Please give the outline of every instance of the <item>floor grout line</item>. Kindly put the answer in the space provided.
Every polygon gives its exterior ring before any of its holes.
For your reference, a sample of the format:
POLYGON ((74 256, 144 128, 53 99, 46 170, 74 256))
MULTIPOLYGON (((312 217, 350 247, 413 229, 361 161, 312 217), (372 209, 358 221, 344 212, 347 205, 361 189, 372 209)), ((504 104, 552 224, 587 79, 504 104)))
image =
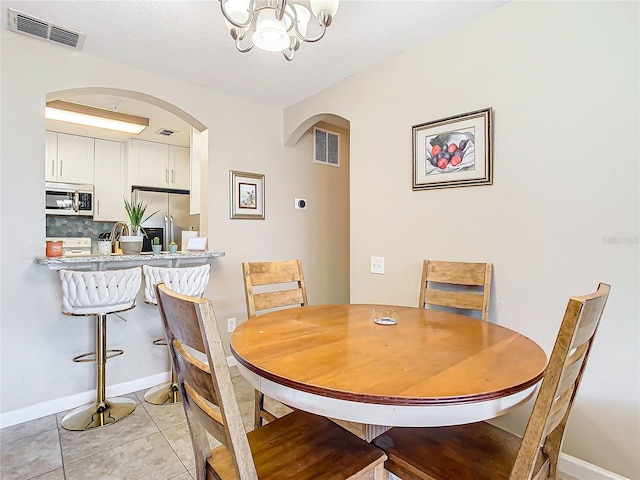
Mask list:
POLYGON ((56 427, 58 438, 58 443, 59 447, 61 464, 62 464, 61 469, 62 467, 63 480, 66 480, 66 472, 63 452, 62 449, 62 443, 61 428, 63 428, 61 423, 61 419, 58 418, 58 415, 55 416, 56 423, 56 427))

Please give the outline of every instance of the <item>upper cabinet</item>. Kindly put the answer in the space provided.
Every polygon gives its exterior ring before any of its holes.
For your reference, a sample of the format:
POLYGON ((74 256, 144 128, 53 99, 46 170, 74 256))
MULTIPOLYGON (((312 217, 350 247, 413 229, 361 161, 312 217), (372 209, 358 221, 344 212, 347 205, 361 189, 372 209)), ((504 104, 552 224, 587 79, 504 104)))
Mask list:
POLYGON ((94 139, 86 137, 53 132, 46 132, 45 180, 54 182, 94 184, 94 139))
POLYGON ((171 188, 190 190, 190 148, 185 147, 169 145, 169 167, 171 174, 170 183, 171 181, 171 188))
POLYGON ((117 221, 125 218, 123 195, 124 174, 124 143, 99 139, 95 139, 95 172, 94 195, 95 200, 94 207, 94 221, 117 221))
POLYGON ((152 187, 190 190, 190 163, 189 148, 188 148, 133 139, 131 146, 131 155, 129 161, 129 184, 152 187))

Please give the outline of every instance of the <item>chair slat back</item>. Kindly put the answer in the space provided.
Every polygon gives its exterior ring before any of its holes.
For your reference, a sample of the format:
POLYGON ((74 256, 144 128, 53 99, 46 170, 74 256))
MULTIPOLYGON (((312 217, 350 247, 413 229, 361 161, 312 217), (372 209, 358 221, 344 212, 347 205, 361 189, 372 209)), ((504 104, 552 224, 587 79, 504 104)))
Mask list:
POLYGON ((476 293, 464 292, 455 292, 436 290, 425 290, 424 304, 436 305, 453 308, 476 310, 482 311, 484 304, 484 296, 476 293))
POLYGON ((609 285, 601 283, 593 294, 570 299, 535 402, 510 478, 511 480, 527 479, 531 477, 536 459, 540 452, 540 445, 547 455, 558 456, 569 414, 588 359, 591 348, 610 290, 609 285))
POLYGON ((424 308, 428 305, 479 311, 483 320, 487 320, 489 304, 492 267, 491 263, 452 262, 424 260, 420 290, 419 308, 424 308), (442 284, 457 285, 461 289, 454 290, 442 288, 442 284), (474 291, 467 291, 463 289, 474 287, 474 291))
POLYGON ((234 461, 237 479, 242 480, 257 480, 257 474, 235 396, 212 304, 210 300, 181 295, 172 291, 160 282, 156 287, 156 295, 167 337, 170 352, 180 388, 196 460, 197 478, 205 478, 206 459, 210 456, 211 449, 205 431, 209 432, 226 447, 234 461), (198 359, 194 350, 206 356, 207 364, 198 359))
POLYGON ((293 260, 270 262, 246 262, 242 264, 243 269, 248 319, 254 317, 256 313, 266 309, 307 305, 307 295, 302 268, 301 260, 293 260), (257 292, 255 286, 262 287, 270 287, 257 292))

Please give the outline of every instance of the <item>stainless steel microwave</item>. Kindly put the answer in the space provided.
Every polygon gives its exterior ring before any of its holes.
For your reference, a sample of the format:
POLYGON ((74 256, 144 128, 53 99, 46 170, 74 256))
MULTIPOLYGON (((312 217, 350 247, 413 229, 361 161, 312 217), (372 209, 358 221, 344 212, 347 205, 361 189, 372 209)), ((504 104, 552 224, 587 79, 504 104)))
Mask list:
POLYGON ((45 182, 45 213, 49 215, 65 215, 88 216, 93 216, 94 212, 94 198, 93 185, 85 184, 69 184, 49 182, 45 182))

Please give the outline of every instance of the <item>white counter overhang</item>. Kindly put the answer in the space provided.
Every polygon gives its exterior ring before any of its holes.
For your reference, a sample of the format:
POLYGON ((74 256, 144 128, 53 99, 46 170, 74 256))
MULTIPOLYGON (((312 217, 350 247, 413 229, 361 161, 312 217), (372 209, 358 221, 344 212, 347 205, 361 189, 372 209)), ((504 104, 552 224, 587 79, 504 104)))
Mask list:
POLYGON ((179 252, 171 253, 128 255, 119 254, 103 255, 93 254, 74 256, 50 257, 36 257, 34 263, 47 266, 52 270, 68 269, 85 270, 103 270, 128 267, 145 264, 175 268, 189 265, 209 263, 213 258, 225 257, 225 252, 179 252))

